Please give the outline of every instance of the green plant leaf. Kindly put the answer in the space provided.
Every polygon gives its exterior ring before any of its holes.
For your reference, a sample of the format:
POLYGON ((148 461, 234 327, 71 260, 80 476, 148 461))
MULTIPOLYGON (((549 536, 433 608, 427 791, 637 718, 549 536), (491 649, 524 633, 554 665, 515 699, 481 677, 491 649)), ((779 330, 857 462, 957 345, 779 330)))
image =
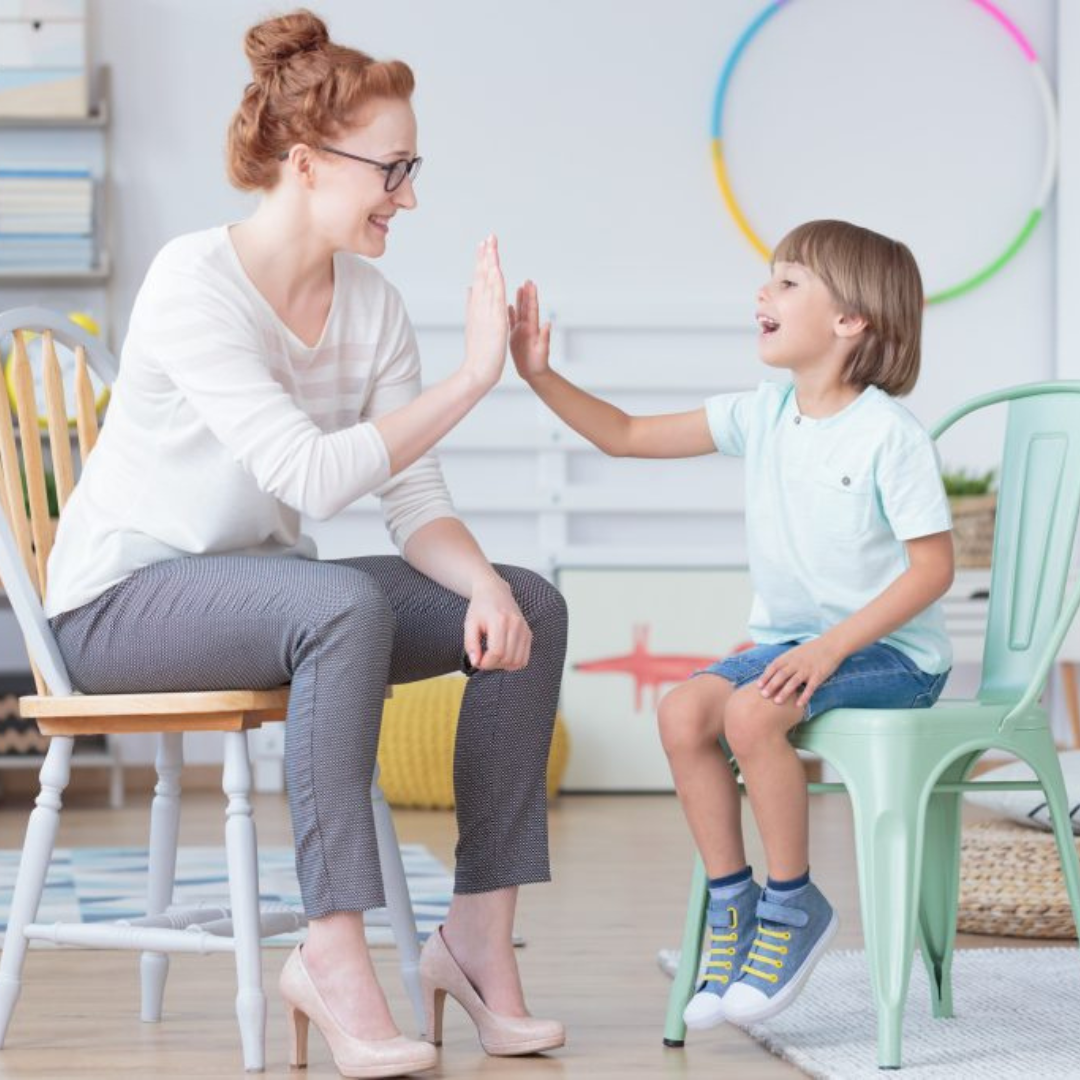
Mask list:
POLYGON ((970 472, 965 469, 943 471, 942 478, 946 494, 950 498, 967 496, 984 495, 992 492, 997 470, 992 469, 985 473, 970 472))

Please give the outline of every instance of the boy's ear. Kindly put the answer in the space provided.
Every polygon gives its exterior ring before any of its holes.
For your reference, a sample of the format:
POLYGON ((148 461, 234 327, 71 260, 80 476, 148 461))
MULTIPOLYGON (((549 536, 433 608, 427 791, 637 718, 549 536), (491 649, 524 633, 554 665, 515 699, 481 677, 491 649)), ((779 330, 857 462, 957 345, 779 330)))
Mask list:
POLYGON ((868 321, 864 316, 840 313, 834 320, 834 333, 841 338, 853 338, 868 328, 868 321))

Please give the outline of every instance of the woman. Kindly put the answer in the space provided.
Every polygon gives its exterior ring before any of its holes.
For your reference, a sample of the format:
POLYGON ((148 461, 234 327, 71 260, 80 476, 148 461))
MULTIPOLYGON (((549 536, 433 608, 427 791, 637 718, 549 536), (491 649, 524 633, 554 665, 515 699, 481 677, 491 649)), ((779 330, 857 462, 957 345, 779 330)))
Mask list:
POLYGON ((447 990, 470 1010, 489 1053, 522 1054, 563 1044, 562 1025, 528 1016, 510 941, 518 885, 548 880, 545 769, 565 648, 565 607, 556 590, 530 571, 492 566, 453 511, 432 448, 498 381, 506 350, 507 309, 495 238, 481 244, 467 308, 464 362, 450 378, 422 392, 416 342, 399 295, 366 261, 384 253, 394 214, 415 208, 416 134, 410 69, 332 43, 319 18, 302 10, 252 27, 244 43, 254 74, 228 132, 228 169, 233 184, 262 194, 257 211, 241 223, 180 237, 159 252, 136 299, 107 425, 63 518, 51 560, 46 608, 76 687, 98 693, 292 685, 286 732, 286 766, 299 878, 310 933, 286 964, 280 984, 302 1053, 308 1017, 323 1031, 343 1074, 395 1076, 435 1065, 434 1048, 400 1036, 369 962, 362 912, 384 904, 369 797, 385 686, 459 669, 465 653, 473 669, 459 720, 455 764, 459 838, 454 896, 445 926, 424 947, 422 975, 434 1032, 447 990), (379 495, 391 535, 403 556, 320 561, 299 528, 300 513, 325 519, 370 491, 379 495))

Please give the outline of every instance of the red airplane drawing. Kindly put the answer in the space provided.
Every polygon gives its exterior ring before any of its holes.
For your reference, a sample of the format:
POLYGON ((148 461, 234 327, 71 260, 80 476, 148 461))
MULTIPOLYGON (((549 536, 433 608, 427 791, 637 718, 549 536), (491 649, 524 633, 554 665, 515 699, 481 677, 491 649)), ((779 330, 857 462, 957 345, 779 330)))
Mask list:
MULTIPOLYGON (((642 712, 643 690, 647 687, 652 689, 654 708, 657 703, 662 686, 681 682, 719 658, 715 655, 650 654, 647 645, 650 627, 646 625, 636 625, 633 629, 633 648, 630 653, 618 656, 574 663, 573 670, 588 674, 612 673, 632 675, 635 686, 635 711, 642 712)), ((730 651, 739 651, 750 646, 749 642, 737 646, 730 651)))

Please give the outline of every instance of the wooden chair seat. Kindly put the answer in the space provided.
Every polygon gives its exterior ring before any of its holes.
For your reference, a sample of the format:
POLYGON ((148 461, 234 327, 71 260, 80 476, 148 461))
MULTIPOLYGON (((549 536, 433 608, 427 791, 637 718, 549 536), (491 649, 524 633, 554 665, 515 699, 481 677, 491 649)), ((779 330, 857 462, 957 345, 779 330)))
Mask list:
POLYGON ((111 695, 23 696, 19 703, 21 716, 34 718, 43 735, 76 735, 182 731, 233 731, 260 727, 265 722, 284 721, 288 705, 289 686, 270 690, 233 690, 163 693, 140 693, 111 695))

